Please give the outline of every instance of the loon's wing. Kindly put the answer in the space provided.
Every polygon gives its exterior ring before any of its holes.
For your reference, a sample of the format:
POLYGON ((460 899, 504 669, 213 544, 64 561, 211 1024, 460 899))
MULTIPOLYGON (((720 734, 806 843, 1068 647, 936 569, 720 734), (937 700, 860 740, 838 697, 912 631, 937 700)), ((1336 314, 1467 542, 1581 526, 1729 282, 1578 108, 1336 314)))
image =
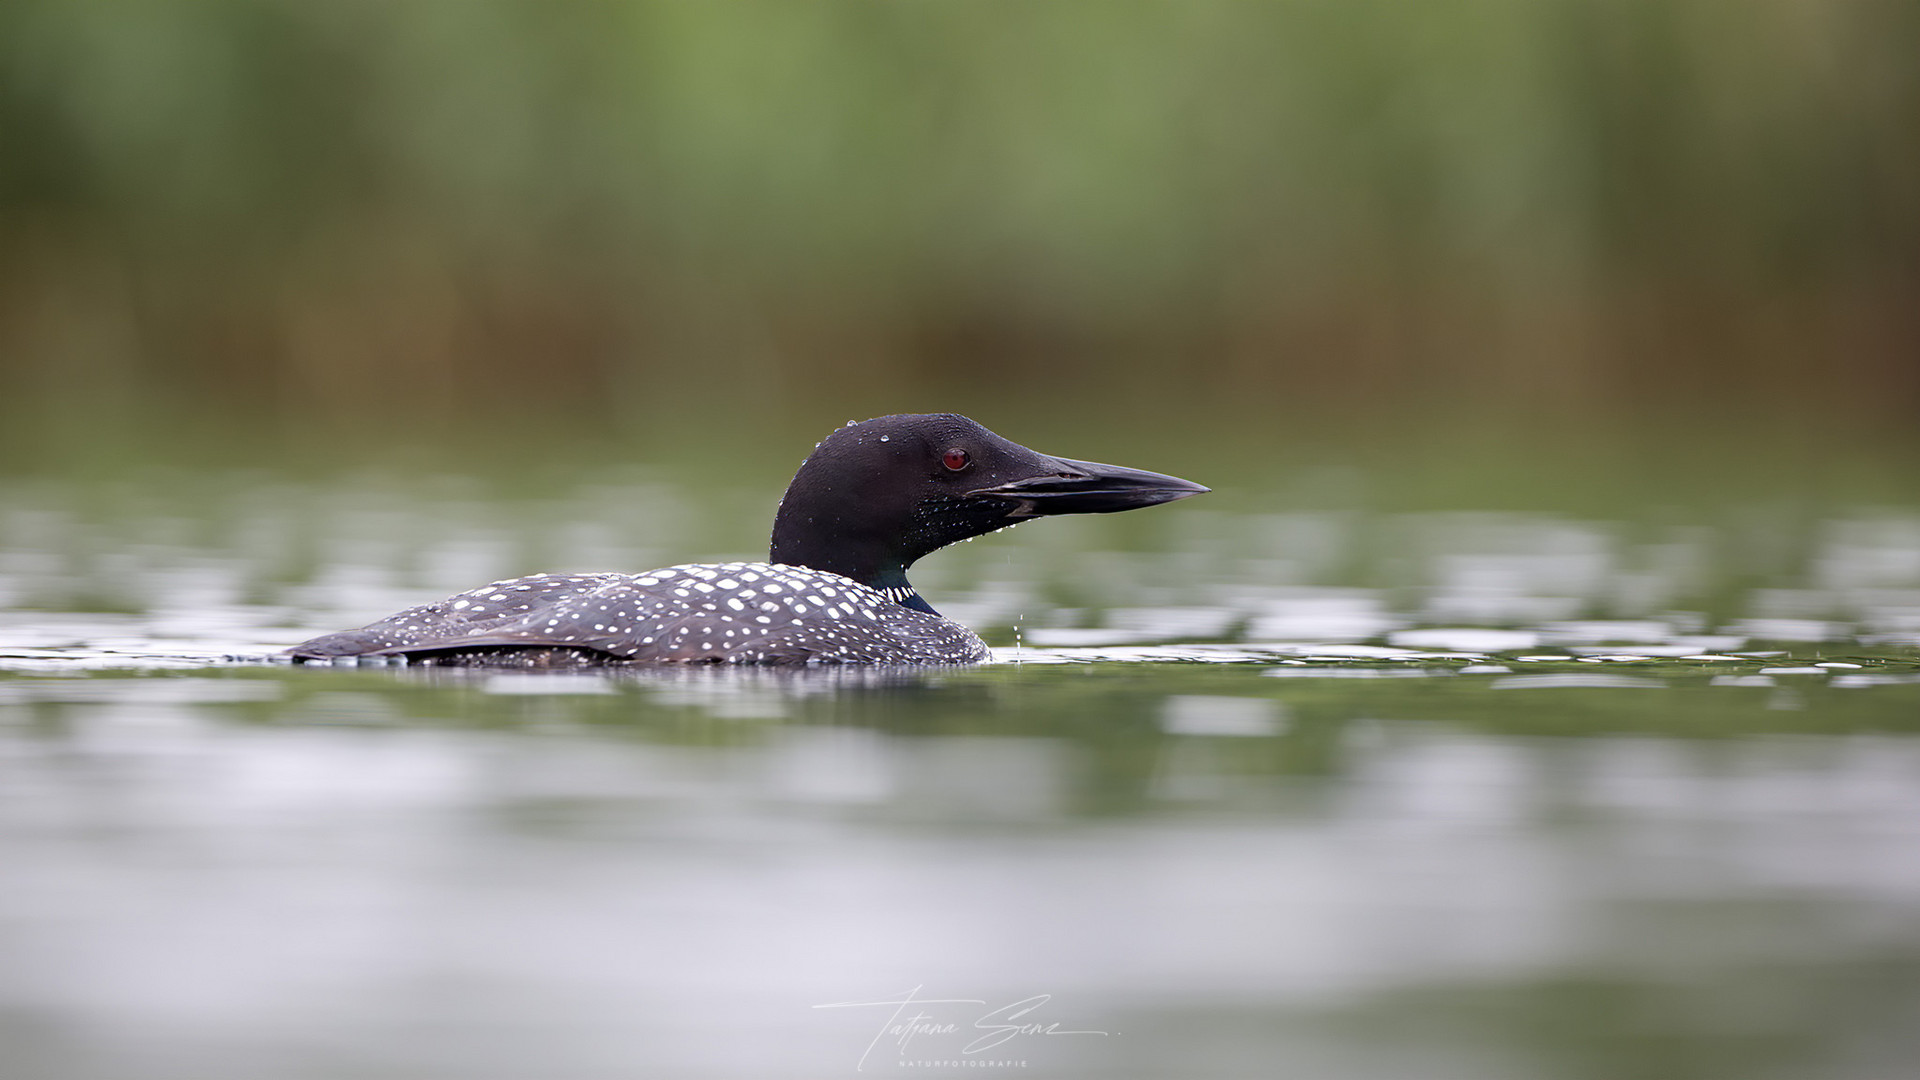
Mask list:
POLYGON ((522 623, 535 612, 551 609, 585 594, 591 594, 630 579, 627 575, 615 573, 591 574, 542 574, 500 581, 435 602, 410 608, 357 629, 324 635, 292 647, 287 653, 295 658, 312 659, 366 655, 389 655, 445 647, 447 642, 462 642, 522 623))
POLYGON ((746 638, 746 625, 721 627, 736 620, 733 614, 716 612, 717 605, 686 589, 642 588, 632 575, 609 575, 591 587, 558 590, 544 602, 525 606, 508 617, 462 626, 457 632, 420 635, 374 649, 374 656, 456 652, 471 649, 560 649, 599 652, 619 660, 695 660, 719 658, 721 641, 730 645, 746 638))
MULTIPOLYGON (((344 656, 395 656, 500 649, 560 649, 605 653, 611 659, 654 661, 713 660, 772 627, 772 618, 711 596, 713 588, 675 569, 645 574, 540 575, 500 582, 399 613, 361 628, 317 638, 288 650, 295 658, 318 659, 344 656)), ((770 662, 800 662, 806 655, 783 655, 769 655, 770 662)))

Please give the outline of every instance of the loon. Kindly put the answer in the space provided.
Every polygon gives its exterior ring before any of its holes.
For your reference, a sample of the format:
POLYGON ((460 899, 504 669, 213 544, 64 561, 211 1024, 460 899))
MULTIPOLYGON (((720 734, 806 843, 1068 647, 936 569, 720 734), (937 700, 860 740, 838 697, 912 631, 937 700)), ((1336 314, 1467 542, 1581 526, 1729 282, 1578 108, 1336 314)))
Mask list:
POLYGON ((918 559, 945 546, 1044 515, 1122 512, 1210 491, 1187 480, 1141 470, 1048 456, 1006 440, 964 416, 944 413, 886 416, 846 425, 819 442, 795 475, 776 512, 768 563, 683 564, 643 573, 539 574, 502 581, 406 610, 358 629, 324 635, 286 650, 296 662, 345 662, 348 657, 440 666, 559 667, 669 663, 784 664, 967 664, 987 659, 988 649, 973 631, 938 614, 910 585, 904 572, 918 559))

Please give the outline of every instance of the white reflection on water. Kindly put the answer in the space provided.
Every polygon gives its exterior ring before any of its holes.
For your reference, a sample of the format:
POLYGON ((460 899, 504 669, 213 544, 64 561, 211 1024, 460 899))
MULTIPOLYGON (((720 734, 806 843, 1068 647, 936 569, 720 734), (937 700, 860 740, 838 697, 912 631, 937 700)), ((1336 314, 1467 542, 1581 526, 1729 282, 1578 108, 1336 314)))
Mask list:
POLYGON ((491 694, 517 696, 587 695, 610 694, 615 692, 613 681, 605 675, 549 672, 536 674, 528 673, 503 673, 487 675, 480 684, 483 692, 491 694))
POLYGON ((1388 636, 1392 644, 1405 647, 1450 649, 1473 652, 1504 652, 1531 649, 1539 645, 1541 636, 1537 631, 1450 627, 1402 631, 1388 636))
POLYGON ((1497 679, 1490 684, 1493 690, 1557 688, 1601 688, 1664 689, 1669 685, 1659 680, 1606 674, 1553 674, 1515 675, 1497 679))
POLYGON ((1171 695, 1164 703, 1161 719, 1161 729, 1169 734, 1224 737, 1260 737, 1277 735, 1284 730, 1285 720, 1281 703, 1268 698, 1215 695, 1171 695))
MULTIPOLYGON (((9 882, 0 893, 0 1012, 33 1019, 35 1038, 0 1048, 8 1076, 566 1077, 844 1075, 868 1026, 819 1016, 809 1006, 925 985, 946 995, 1008 1000, 1048 992, 1090 1026, 1129 1032, 1124 1046, 1029 1047, 1048 1075, 1238 1075, 1247 1054, 1280 1070, 1304 1065, 1279 1022, 1398 989, 1601 970, 1655 979, 1736 980, 1750 965, 1870 963, 1888 950, 1909 956, 1920 910, 1920 743, 1883 736, 1760 738, 1722 745, 1627 737, 1561 741, 1471 735, 1433 726, 1354 724, 1341 771, 1319 780, 1245 774, 1236 755, 1283 726, 1270 701, 1226 695, 1176 695, 1159 711, 1172 739, 1148 791, 1180 814, 1078 819, 1069 810, 1079 751, 1057 739, 913 737, 837 727, 773 727, 766 739, 728 747, 667 746, 584 734, 308 726, 234 727, 195 702, 249 699, 196 686, 144 704, 35 679, 0 702, 0 831, 9 882), (1207 1051, 1180 1032, 1181 1018, 1252 1011, 1273 1023, 1207 1051), (1740 915, 1671 940, 1648 912, 1677 902, 1740 915), (63 731, 25 734, 26 699, 62 702, 63 731)), ((313 698, 315 713, 355 711, 342 693, 313 698)))
POLYGON ((1384 595, 1374 590, 1346 589, 1266 589, 1247 591, 1247 599, 1255 613, 1245 633, 1253 640, 1313 640, 1318 641, 1363 640, 1378 637, 1406 624, 1408 618, 1388 612, 1384 595))

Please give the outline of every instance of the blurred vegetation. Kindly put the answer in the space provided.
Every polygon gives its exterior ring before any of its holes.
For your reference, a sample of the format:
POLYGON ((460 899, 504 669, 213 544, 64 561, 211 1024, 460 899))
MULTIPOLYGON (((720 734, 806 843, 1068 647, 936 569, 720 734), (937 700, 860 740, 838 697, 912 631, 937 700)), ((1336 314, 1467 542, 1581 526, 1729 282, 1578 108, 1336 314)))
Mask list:
POLYGON ((168 439, 306 438, 469 446, 541 432, 618 438, 722 424, 742 437, 816 438, 824 424, 887 411, 952 407, 1000 424, 1172 427, 1210 438, 1228 419, 1316 429, 1643 423, 1907 430, 1920 406, 1920 4, 1890 0, 1469 0, 1459 3, 600 3, 215 0, 134 5, 11 0, 0 11, 0 446, 14 462, 168 439))

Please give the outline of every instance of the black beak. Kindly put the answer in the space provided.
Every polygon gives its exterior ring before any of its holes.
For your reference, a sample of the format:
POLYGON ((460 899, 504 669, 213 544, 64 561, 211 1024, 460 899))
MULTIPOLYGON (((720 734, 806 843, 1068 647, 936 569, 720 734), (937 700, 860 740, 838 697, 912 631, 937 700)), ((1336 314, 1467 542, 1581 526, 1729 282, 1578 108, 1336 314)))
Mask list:
POLYGON ((1172 476, 1118 466, 1049 457, 1050 470, 1034 476, 966 493, 971 497, 1003 499, 1015 503, 1010 516, 1023 517, 1077 513, 1113 513, 1164 503, 1211 491, 1206 487, 1172 476))

